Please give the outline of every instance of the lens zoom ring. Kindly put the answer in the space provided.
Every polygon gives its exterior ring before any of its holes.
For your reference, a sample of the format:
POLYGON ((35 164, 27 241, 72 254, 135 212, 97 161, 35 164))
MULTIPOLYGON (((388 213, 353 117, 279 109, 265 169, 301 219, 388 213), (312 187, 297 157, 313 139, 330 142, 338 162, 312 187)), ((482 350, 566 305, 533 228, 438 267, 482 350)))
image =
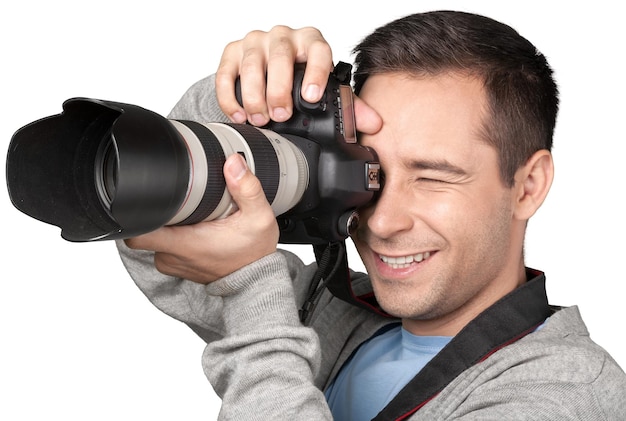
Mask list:
POLYGON ((207 184, 202 199, 197 207, 190 216, 177 225, 187 225, 200 222, 207 218, 217 207, 223 195, 226 188, 226 184, 223 175, 223 168, 226 158, 222 146, 211 130, 198 122, 181 120, 180 122, 187 126, 196 135, 204 149, 206 155, 207 165, 207 184))
POLYGON ((276 155, 276 151, 267 138, 261 131, 251 126, 238 124, 228 124, 242 135, 246 141, 252 153, 254 160, 255 170, 255 174, 260 181, 266 196, 269 203, 272 204, 276 196, 278 190, 280 179, 280 171, 278 159, 276 155))

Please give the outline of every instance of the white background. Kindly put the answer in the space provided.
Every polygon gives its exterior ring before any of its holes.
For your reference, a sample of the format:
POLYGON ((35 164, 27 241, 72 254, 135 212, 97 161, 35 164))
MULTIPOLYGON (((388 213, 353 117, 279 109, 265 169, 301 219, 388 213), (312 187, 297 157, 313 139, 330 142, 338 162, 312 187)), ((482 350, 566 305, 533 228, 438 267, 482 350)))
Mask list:
MULTIPOLYGON (((277 23, 298 27, 310 25, 320 28, 334 48, 334 60, 351 61, 350 49, 373 28, 408 13, 437 9, 456 9, 476 12, 507 22, 532 41, 550 59, 562 91, 562 106, 555 139, 556 178, 550 197, 530 224, 526 248, 528 265, 547 271, 550 302, 562 305, 578 304, 594 339, 610 351, 621 365, 626 367, 626 348, 621 341, 624 330, 624 237, 626 233, 624 194, 624 134, 623 15, 613 2, 551 2, 439 1, 385 2, 291 1, 255 1, 219 2, 180 0, 175 2, 118 0, 102 2, 21 0, 0 5, 0 41, 2 48, 0 115, 0 140, 3 168, 10 137, 21 126, 39 118, 61 112, 61 103, 70 97, 83 96, 133 103, 165 115, 190 84, 214 71, 224 45, 253 29, 268 29, 277 23)), ((3 245, 0 296, 0 420, 62 419, 66 420, 135 419, 216 419, 220 404, 202 372, 200 361, 203 345, 188 328, 157 311, 136 288, 120 264, 112 242, 73 244, 60 239, 60 230, 20 214, 9 202, 3 169, 0 200, 3 245)), ((352 265, 358 267, 360 262, 353 256, 352 265)))

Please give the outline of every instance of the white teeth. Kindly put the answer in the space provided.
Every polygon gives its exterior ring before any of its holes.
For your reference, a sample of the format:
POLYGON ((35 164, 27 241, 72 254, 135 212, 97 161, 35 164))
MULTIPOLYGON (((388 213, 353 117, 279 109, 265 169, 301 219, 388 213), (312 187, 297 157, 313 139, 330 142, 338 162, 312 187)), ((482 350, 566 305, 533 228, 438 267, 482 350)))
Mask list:
POLYGON ((395 257, 391 257, 380 255, 380 259, 387 264, 393 268, 396 269, 409 267, 411 263, 418 263, 430 257, 430 252, 426 252, 407 256, 395 257))

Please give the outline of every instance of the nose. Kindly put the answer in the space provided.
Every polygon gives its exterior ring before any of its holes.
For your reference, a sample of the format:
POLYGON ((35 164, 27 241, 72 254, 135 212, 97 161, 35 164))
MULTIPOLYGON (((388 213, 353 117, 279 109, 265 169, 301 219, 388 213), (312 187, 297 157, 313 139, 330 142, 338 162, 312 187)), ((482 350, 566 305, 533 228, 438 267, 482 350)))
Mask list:
POLYGON ((409 196, 399 188, 395 187, 389 183, 386 183, 377 201, 364 212, 362 212, 363 222, 367 224, 367 228, 371 234, 381 239, 388 239, 400 233, 408 231, 413 227, 413 221, 410 211, 411 203, 408 199, 409 196))

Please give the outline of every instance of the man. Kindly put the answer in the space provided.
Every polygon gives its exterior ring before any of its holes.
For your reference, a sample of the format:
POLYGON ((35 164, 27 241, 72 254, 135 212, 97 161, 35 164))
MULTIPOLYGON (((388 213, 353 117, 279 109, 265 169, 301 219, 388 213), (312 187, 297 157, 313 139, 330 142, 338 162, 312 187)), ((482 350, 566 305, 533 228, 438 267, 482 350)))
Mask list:
MULTIPOLYGON (((529 42, 507 26, 484 17, 460 12, 435 12, 408 16, 379 28, 356 47, 355 112, 361 143, 377 151, 384 175, 384 187, 376 202, 361 210, 361 219, 353 240, 369 274, 351 274, 352 289, 358 296, 372 291, 385 316, 344 302, 325 291, 306 326, 297 318, 316 267, 306 266, 291 254, 277 251, 278 227, 258 181, 238 155, 228 159, 224 167, 225 181, 240 210, 225 219, 184 227, 169 227, 119 244, 121 255, 136 283, 159 308, 187 324, 208 343, 202 360, 207 376, 223 400, 222 414, 225 419, 464 419, 560 419, 609 420, 626 418, 626 376, 612 358, 591 340, 576 308, 548 307, 542 273, 524 266, 525 225, 546 198, 553 178, 552 137, 558 106, 557 89, 545 58, 529 42)), ((207 78, 188 90, 170 117, 205 121, 228 120, 263 125, 270 119, 282 121, 290 117, 293 62, 308 62, 302 93, 310 101, 318 100, 333 62, 330 50, 318 30, 277 27, 268 33, 254 32, 226 48, 216 77, 207 78), (234 79, 241 75, 243 108, 234 99, 234 79)))

